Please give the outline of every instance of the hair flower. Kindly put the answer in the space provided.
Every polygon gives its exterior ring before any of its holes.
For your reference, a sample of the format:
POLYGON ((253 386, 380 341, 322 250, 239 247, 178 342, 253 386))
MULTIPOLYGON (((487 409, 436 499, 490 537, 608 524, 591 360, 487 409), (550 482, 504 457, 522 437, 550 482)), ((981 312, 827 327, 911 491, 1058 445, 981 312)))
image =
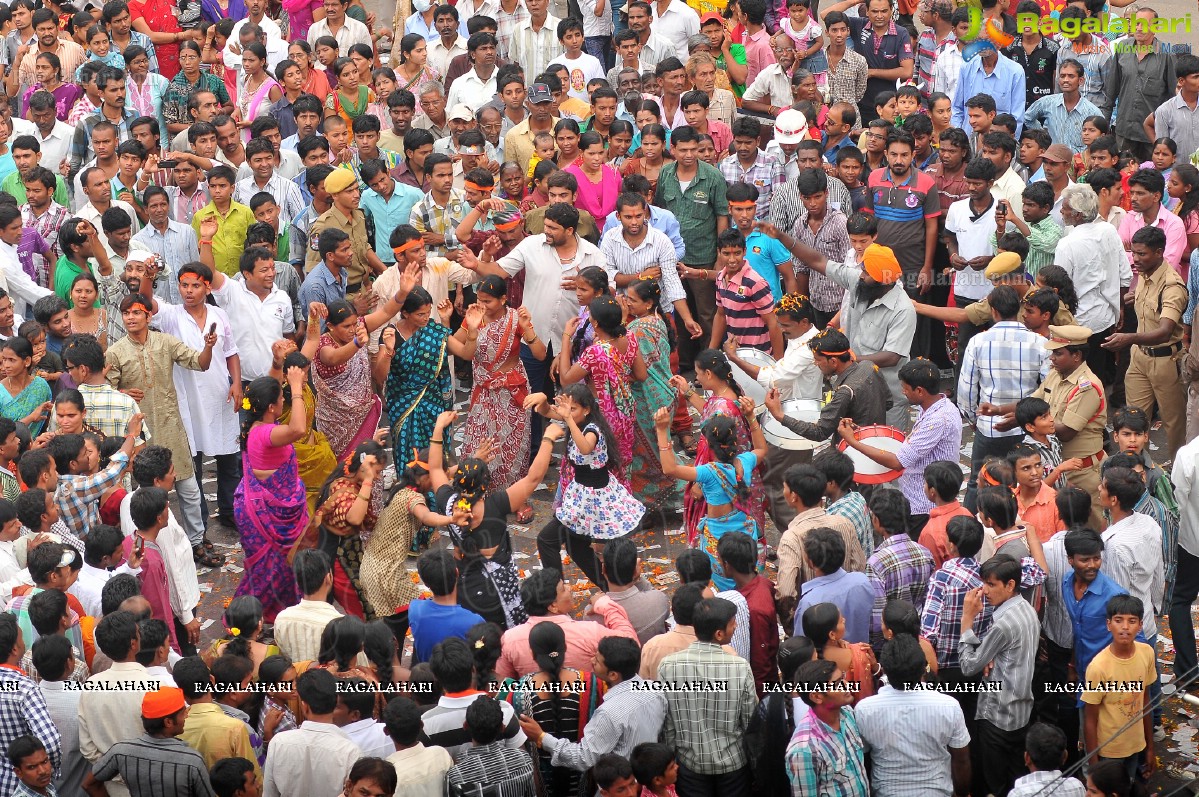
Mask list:
POLYGON ((241 632, 240 628, 236 627, 231 627, 229 630, 231 635, 234 637, 240 636, 241 632))
POLYGON ((251 411, 251 403, 249 398, 244 397, 241 404, 242 409, 246 411, 251 411))
POLYGON ((483 649, 485 646, 485 641, 481 638, 474 643, 474 649, 483 649))

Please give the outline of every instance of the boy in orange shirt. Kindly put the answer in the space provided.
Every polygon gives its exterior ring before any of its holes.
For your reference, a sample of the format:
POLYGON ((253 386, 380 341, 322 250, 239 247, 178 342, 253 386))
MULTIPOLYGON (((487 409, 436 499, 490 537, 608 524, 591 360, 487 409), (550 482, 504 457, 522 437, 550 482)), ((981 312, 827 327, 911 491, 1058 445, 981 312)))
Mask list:
POLYGON ((1017 485, 1015 489, 1020 515, 1026 525, 1034 529, 1041 542, 1045 544, 1061 527, 1061 520, 1056 507, 1056 492, 1044 479, 1044 472, 1040 453, 1033 446, 1022 444, 1015 447, 1006 457, 1013 469, 1017 485))

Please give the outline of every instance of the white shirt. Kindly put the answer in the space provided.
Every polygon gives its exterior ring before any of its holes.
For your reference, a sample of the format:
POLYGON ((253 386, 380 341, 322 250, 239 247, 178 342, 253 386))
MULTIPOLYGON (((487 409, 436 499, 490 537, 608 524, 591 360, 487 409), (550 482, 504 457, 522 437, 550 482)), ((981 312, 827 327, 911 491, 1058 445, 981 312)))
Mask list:
POLYGON ((362 751, 341 729, 332 724, 308 720, 296 729, 282 732, 275 736, 269 747, 263 774, 263 797, 290 797, 294 795, 332 795, 342 791, 352 766, 362 755, 362 751))
POLYGON ((11 598, 13 589, 19 586, 34 586, 27 568, 20 566, 17 561, 16 550, 17 540, 12 541, 0 541, 0 605, 6 605, 11 598))
MULTIPOLYGON (((116 254, 109 244, 101 223, 102 213, 89 201, 77 210, 76 215, 92 223, 97 232, 98 238, 104 246, 107 254, 110 259, 116 254)), ((113 199, 110 206, 123 210, 131 219, 131 234, 136 234, 141 230, 141 225, 133 208, 123 201, 113 199)))
POLYGON ((531 19, 514 26, 508 45, 510 62, 524 65, 526 75, 538 75, 543 73, 550 62, 562 49, 556 35, 556 29, 560 20, 552 15, 548 15, 541 28, 535 31, 531 19))
POLYGON ((699 16, 696 11, 681 0, 671 0, 665 13, 659 14, 657 2, 651 2, 652 14, 651 31, 671 43, 681 59, 685 63, 689 55, 687 41, 689 37, 700 33, 699 16))
POLYGON ((235 454, 239 451, 240 424, 238 410, 229 399, 230 374, 227 359, 239 355, 230 323, 224 310, 204 304, 205 316, 202 324, 198 324, 182 305, 172 305, 160 301, 154 319, 161 331, 175 336, 188 346, 202 350, 204 336, 211 325, 215 324, 217 337, 210 368, 204 371, 195 371, 174 366, 173 374, 178 395, 180 413, 194 455, 201 452, 211 456, 235 454))
POLYGON ((650 34, 643 46, 639 58, 639 66, 642 71, 653 71, 657 63, 669 57, 678 57, 685 62, 686 54, 680 55, 672 43, 656 33, 652 28, 650 34))
MULTIPOLYGON (((975 218, 968 197, 952 203, 946 213, 945 230, 955 235, 960 256, 966 260, 994 254, 995 250, 992 241, 996 233, 995 210, 996 197, 992 192, 990 205, 975 218)), ((990 282, 985 278, 985 266, 977 269, 968 267, 956 271, 953 289, 954 294, 976 301, 986 298, 992 288, 990 282)))
POLYGON ((164 686, 177 687, 177 683, 173 680, 173 675, 167 667, 162 665, 152 666, 147 668, 147 672, 150 674, 151 678, 157 679, 164 686))
POLYGON ((317 601, 301 599, 298 603, 279 612, 274 627, 274 638, 281 652, 293 661, 316 660, 320 651, 320 638, 326 625, 332 620, 340 618, 342 614, 331 604, 326 601, 317 601))
POLYGON ((791 88, 791 79, 785 74, 777 63, 773 63, 761 70, 746 90, 743 99, 754 101, 766 99, 770 105, 786 108, 790 107, 794 100, 791 88))
POLYGON ((767 388, 776 387, 780 390, 782 400, 799 399, 821 400, 823 390, 823 376, 814 363, 814 355, 807 343, 821 331, 814 326, 807 332, 798 338, 787 341, 783 358, 774 365, 759 368, 757 382, 767 388))
POLYGON ((485 81, 480 78, 474 68, 456 79, 450 89, 446 102, 447 109, 452 109, 459 104, 464 104, 474 112, 492 100, 496 93, 497 87, 496 77, 497 71, 493 70, 492 75, 485 81))
POLYGON ((270 194, 279 208, 279 229, 286 229, 292 219, 299 216, 305 208, 303 196, 298 185, 279 171, 273 171, 265 186, 259 187, 254 176, 238 180, 234 200, 249 207, 252 197, 261 192, 270 194))
POLYGON ((242 281, 226 278, 221 288, 212 290, 219 307, 226 311, 231 321, 236 318, 237 322, 232 324, 233 337, 241 362, 243 381, 249 381, 269 374, 273 359, 271 345, 295 328, 291 301, 286 293, 273 286, 266 299, 259 299, 242 281))
POLYGON ((1113 327, 1120 317, 1120 286, 1126 272, 1131 272, 1118 231, 1102 218, 1072 228, 1059 242, 1055 255, 1055 264, 1063 267, 1074 283, 1078 298, 1077 323, 1098 333, 1113 327))
POLYGON ((113 576, 123 573, 138 575, 141 571, 140 567, 135 570, 130 568, 127 562, 123 563, 112 571, 93 566, 84 561, 75 582, 67 591, 77 598, 88 616, 98 618, 102 617, 102 591, 104 586, 113 576))
POLYGON ((595 57, 585 52, 581 52, 576 59, 568 59, 565 54, 560 55, 552 60, 550 64, 561 64, 567 68, 569 76, 569 85, 564 87, 571 96, 583 102, 590 102, 590 95, 586 88, 588 83, 595 79, 605 79, 605 73, 603 67, 595 57))
MULTIPOLYGON (((79 745, 82 756, 93 764, 117 742, 136 739, 144 733, 141 716, 141 704, 147 690, 131 689, 108 691, 84 691, 80 694, 78 714, 79 745)), ((89 676, 87 683, 105 683, 135 681, 147 682, 151 679, 145 667, 135 662, 115 662, 106 670, 89 676)), ((123 781, 118 778, 105 784, 110 797, 128 797, 129 792, 123 781)))
POLYGON ((386 734, 384 724, 368 717, 344 726, 340 728, 361 750, 363 756, 384 758, 395 752, 395 744, 386 734))
MULTIPOLYGON (((267 71, 273 80, 276 66, 287 57, 288 42, 281 39, 279 33, 273 34, 267 31, 265 47, 267 54, 267 71)), ((225 66, 236 71, 236 86, 240 92, 245 79, 241 52, 234 52, 232 46, 240 41, 236 26, 234 33, 228 41, 225 48, 222 52, 222 59, 225 66)), ((238 22, 239 26, 245 22, 238 22)))
MULTIPOLYGON (((468 53, 466 45, 468 40, 459 34, 451 46, 447 48, 442 42, 440 37, 427 44, 427 64, 435 70, 438 74, 443 76, 447 74, 450 63, 456 56, 468 53)), ((392 56, 398 56, 399 51, 397 47, 392 56)), ((398 66, 398 61, 394 64, 398 66)))
POLYGON ((952 107, 955 97, 958 79, 964 65, 964 61, 955 41, 950 41, 937 52, 933 75, 933 91, 945 93, 949 97, 952 107))
POLYGON ((1147 639, 1157 634, 1155 616, 1160 611, 1164 590, 1164 565, 1162 555, 1162 532, 1156 521, 1150 516, 1134 512, 1127 517, 1110 525, 1103 533, 1104 551, 1101 570, 1132 595, 1141 599, 1144 606, 1143 631, 1147 639))
POLYGON ((394 797, 442 797, 445 773, 453 766, 453 760, 443 748, 436 746, 425 746, 419 742, 415 746, 394 752, 385 759, 395 766, 399 777, 394 797))
POLYGON ((853 711, 860 733, 872 755, 870 774, 872 794, 878 797, 923 797, 930 795, 949 797, 953 794, 949 748, 960 749, 967 747, 970 737, 960 705, 952 697, 931 691, 906 691, 885 685, 876 694, 860 701, 853 711))
POLYGON ((524 238, 510 253, 499 260, 498 265, 511 276, 526 270, 526 290, 524 304, 530 311, 535 331, 541 340, 552 346, 560 345, 566 324, 578 314, 579 306, 574 291, 565 291, 560 287, 563 276, 576 276, 581 269, 590 266, 604 267, 604 261, 597 247, 576 235, 577 249, 574 260, 570 263, 562 264, 554 247, 547 244, 544 233, 524 238))
POLYGON ((26 303, 31 307, 40 298, 51 295, 52 291, 42 287, 33 281, 25 272, 20 263, 17 253, 17 247, 0 240, 0 285, 13 299, 14 307, 25 315, 30 317, 31 313, 25 312, 22 303, 26 303))
POLYGON ((1176 452, 1171 478, 1180 513, 1180 521, 1178 535, 1178 542, 1181 547, 1193 556, 1199 557, 1199 500, 1193 501, 1188 499, 1196 497, 1197 479, 1199 475, 1199 438, 1184 446, 1176 452))
POLYGON ((992 187, 992 194, 996 197, 1004 200, 1008 203, 1009 213, 1023 221, 1022 200, 1023 191, 1028 186, 1010 165, 1007 170, 996 179, 992 187))
MULTIPOLYGON (((280 163, 275 170, 276 175, 290 181, 300 174, 304 169, 302 162, 297 151, 290 149, 280 149, 280 163)), ((247 161, 243 162, 237 169, 237 179, 239 183, 244 180, 253 178, 253 173, 247 161)))
POLYGON ((57 175, 60 165, 67 157, 74 133, 75 128, 61 121, 56 121, 48 137, 43 138, 39 130, 36 135, 41 147, 39 164, 57 175))
MULTIPOLYGON (((193 620, 200 598, 198 579, 192 553, 192 543, 174 515, 172 510, 168 510, 168 524, 159 533, 156 541, 168 575, 168 598, 174 615, 185 625, 193 620)), ((131 500, 135 491, 126 495, 120 505, 121 528, 126 537, 130 536, 137 530, 130 513, 131 500)))
MULTIPOLYGON (((356 43, 361 43, 371 47, 372 43, 370 33, 364 24, 346 15, 343 20, 343 24, 334 37, 338 43, 340 56, 348 57, 350 47, 356 43)), ((308 41, 315 49, 317 39, 323 36, 332 35, 326 18, 317 21, 309 28, 308 41)))

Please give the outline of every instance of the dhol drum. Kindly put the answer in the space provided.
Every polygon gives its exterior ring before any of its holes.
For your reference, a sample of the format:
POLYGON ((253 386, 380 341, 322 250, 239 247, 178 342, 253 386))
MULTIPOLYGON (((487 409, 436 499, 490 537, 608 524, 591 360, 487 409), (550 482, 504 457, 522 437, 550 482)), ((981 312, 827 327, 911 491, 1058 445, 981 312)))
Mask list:
MULTIPOLYGON (((882 465, 855 449, 849 447, 847 442, 842 440, 837 447, 849 456, 854 463, 855 471, 855 481, 861 484, 881 484, 895 480, 903 473, 905 469, 891 469, 882 465)), ((904 433, 893 427, 882 425, 871 425, 856 429, 855 439, 874 447, 896 453, 906 439, 904 433)))
MULTIPOLYGON (((764 404, 767 389, 734 363, 731 363, 734 378, 744 394, 755 401, 755 405, 760 406, 764 404)), ((757 349, 743 347, 737 349, 736 353, 739 358, 750 364, 760 367, 775 366, 777 361, 769 355, 757 349)))
MULTIPOLYGON (((769 444, 781 449, 798 451, 812 450, 822 445, 822 441, 811 440, 801 436, 777 421, 764 406, 758 416, 764 437, 769 444)), ((793 399, 781 403, 784 416, 815 423, 819 419, 821 408, 820 401, 804 399, 793 399)))

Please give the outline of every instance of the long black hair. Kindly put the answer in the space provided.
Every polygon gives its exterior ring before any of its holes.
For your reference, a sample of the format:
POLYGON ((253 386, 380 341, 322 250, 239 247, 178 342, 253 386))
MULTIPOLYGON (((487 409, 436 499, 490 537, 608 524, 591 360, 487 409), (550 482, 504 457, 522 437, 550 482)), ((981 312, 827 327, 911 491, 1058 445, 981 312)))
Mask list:
POLYGON ((597 329, 601 331, 610 338, 618 338, 627 335, 627 330, 623 323, 623 310, 620 304, 613 296, 605 295, 593 300, 589 306, 591 318, 597 329))
POLYGON ((1078 297, 1072 279, 1062 267, 1051 264, 1041 268, 1038 273, 1038 277, 1044 282, 1045 286, 1057 293, 1059 298, 1071 313, 1076 313, 1078 308, 1078 297))
POLYGON ((474 625, 467 630, 466 641, 470 647, 474 663, 475 688, 487 692, 491 685, 500 681, 496 673, 495 668, 501 653, 501 641, 503 630, 497 623, 485 622, 474 625))
MULTIPOLYGON (((607 273, 601 268, 597 266, 589 266, 580 270, 575 281, 581 281, 585 283, 602 296, 610 295, 611 289, 607 273)), ((579 324, 571 342, 571 353, 572 361, 580 356, 584 347, 584 341, 588 327, 594 323, 590 316, 590 306, 589 309, 589 317, 579 324)))
POLYGON ((705 349, 698 354, 695 359, 695 368, 712 372, 715 376, 723 382, 739 397, 744 395, 733 374, 732 367, 726 356, 722 351, 715 349, 705 349))
POLYGON ((737 435, 738 429, 737 422, 734 418, 724 415, 718 415, 709 419, 701 428, 701 432, 715 460, 720 463, 733 466, 737 498, 744 501, 749 499, 749 488, 743 472, 738 474, 734 459, 742 452, 737 435))
POLYGON ((528 637, 528 642, 538 669, 549 676, 553 685, 550 698, 552 710, 552 720, 548 725, 553 729, 548 732, 558 735, 561 730, 561 689, 556 686, 560 681, 566 653, 566 639, 562 627, 553 622, 542 622, 534 625, 528 637))
POLYGON ((254 379, 245 389, 243 395, 243 408, 245 412, 241 426, 241 442, 244 449, 247 442, 249 432, 254 424, 261 420, 265 414, 278 400, 283 389, 277 380, 269 376, 254 379))
POLYGON ((366 633, 366 625, 363 620, 353 615, 346 615, 330 621, 325 627, 321 635, 318 659, 319 664, 335 663, 339 670, 347 670, 355 666, 359 654, 363 651, 366 633))
POLYGON ((672 321, 664 312, 661 307, 661 288, 657 280, 651 279, 639 279, 631 283, 628 290, 639 299, 652 305, 656 314, 664 323, 667 331, 669 348, 674 351, 676 344, 676 338, 672 321))
POLYGON ((225 610, 223 618, 225 626, 229 633, 229 640, 225 647, 222 655, 231 655, 250 658, 251 644, 257 631, 263 620, 264 609, 259 599, 251 595, 243 595, 233 599, 225 610))
POLYGON ((318 508, 330 498, 332 484, 341 478, 356 475, 362 465, 364 457, 372 454, 382 464, 386 465, 386 453, 382 446, 373 440, 368 440, 357 445, 351 455, 340 464, 327 478, 321 489, 317 504, 318 508))
POLYGON ((584 424, 594 424, 599 430, 604 440, 607 451, 607 469, 612 473, 618 472, 622 465, 619 446, 614 434, 593 392, 583 381, 568 386, 562 390, 562 394, 583 408, 588 414, 584 424))

